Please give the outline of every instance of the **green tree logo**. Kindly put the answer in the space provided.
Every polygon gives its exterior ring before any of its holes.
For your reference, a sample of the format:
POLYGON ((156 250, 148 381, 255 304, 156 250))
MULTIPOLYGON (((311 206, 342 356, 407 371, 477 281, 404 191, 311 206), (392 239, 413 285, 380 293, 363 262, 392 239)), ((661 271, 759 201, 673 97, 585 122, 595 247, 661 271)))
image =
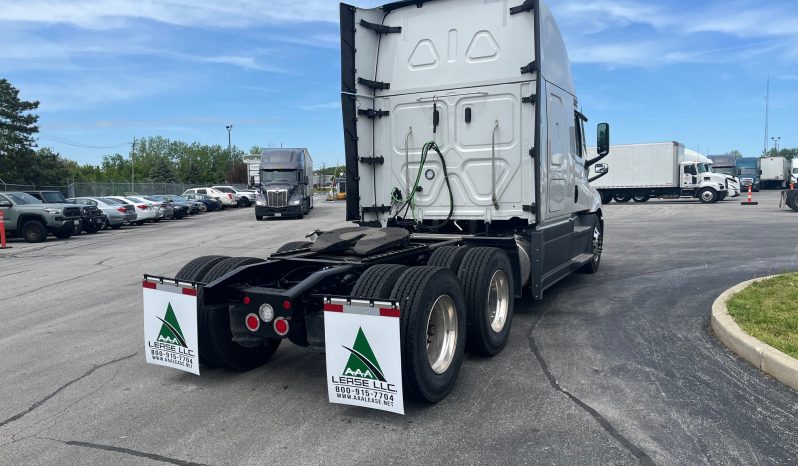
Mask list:
POLYGON ((168 305, 164 319, 158 318, 163 324, 157 339, 157 341, 185 347, 187 347, 186 341, 184 337, 170 302, 168 305))
POLYGON ((359 330, 352 348, 341 345, 351 353, 343 373, 346 376, 351 376, 382 381, 386 381, 383 372, 361 327, 359 330))

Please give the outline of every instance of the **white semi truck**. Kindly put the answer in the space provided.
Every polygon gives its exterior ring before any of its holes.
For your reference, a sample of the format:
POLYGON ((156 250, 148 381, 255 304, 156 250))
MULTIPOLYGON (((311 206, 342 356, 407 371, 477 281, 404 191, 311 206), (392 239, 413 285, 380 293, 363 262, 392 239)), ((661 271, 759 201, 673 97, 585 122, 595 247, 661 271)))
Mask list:
POLYGON ((761 171, 760 178, 763 189, 779 189, 784 188, 789 184, 791 164, 789 160, 784 157, 762 157, 760 160, 760 169, 761 171))
POLYGON ((602 257, 604 230, 600 196, 588 178, 589 166, 601 177, 609 168, 598 162, 609 152, 609 126, 598 124, 598 148, 592 159, 586 152, 584 124, 588 120, 580 111, 565 45, 550 10, 538 0, 495 1, 473 0, 412 0, 366 9, 340 5, 343 130, 346 156, 346 219, 356 226, 315 233, 305 240, 288 243, 267 259, 209 256, 193 259, 173 277, 145 275, 145 343, 151 362, 199 373, 199 365, 247 371, 266 362, 284 339, 326 354, 330 401, 397 411, 404 396, 435 403, 448 394, 456 380, 466 347, 475 354, 496 355, 505 347, 510 334, 515 300, 527 289, 534 299, 542 299, 545 290, 576 271, 597 272, 602 257), (176 322, 196 332, 196 339, 178 338, 176 322), (169 296, 193 297, 180 309, 169 296), (184 351, 179 359, 171 359, 164 351, 184 351))
MULTIPOLYGON (((725 199, 729 194, 729 179, 726 175, 712 172, 710 160, 697 152, 686 150, 683 144, 676 142, 617 145, 611 148, 607 163, 612 169, 609 174, 591 183, 600 192, 604 205, 614 200, 621 203, 633 200, 637 202, 645 202, 654 197, 676 198, 681 197, 690 197, 699 199, 703 203, 713 203, 725 199)), ((590 155, 597 153, 594 147, 587 150, 590 155)))
POLYGON ((798 157, 791 159, 791 166, 790 183, 797 185, 798 185, 798 157))

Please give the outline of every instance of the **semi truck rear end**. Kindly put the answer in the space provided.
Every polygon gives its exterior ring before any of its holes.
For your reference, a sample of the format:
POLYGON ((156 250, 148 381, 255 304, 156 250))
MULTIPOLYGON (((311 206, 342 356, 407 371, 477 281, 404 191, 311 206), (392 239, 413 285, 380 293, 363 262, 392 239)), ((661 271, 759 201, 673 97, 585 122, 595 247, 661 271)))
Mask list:
POLYGON ((510 335, 515 301, 527 290, 533 299, 542 299, 546 289, 575 272, 597 273, 603 252, 604 225, 599 194, 587 179, 590 166, 597 166, 595 178, 607 173, 608 165, 598 163, 609 151, 609 125, 599 124, 596 156, 588 157, 585 141, 586 116, 581 113, 565 47, 552 13, 541 1, 487 2, 480 0, 413 0, 367 9, 340 5, 343 133, 346 157, 346 219, 355 226, 311 234, 309 238, 288 243, 267 259, 214 256, 199 257, 184 266, 174 277, 145 275, 145 336, 150 362, 163 363, 163 345, 185 345, 176 367, 199 374, 199 366, 247 370, 265 363, 284 340, 326 354, 329 401, 401 412, 403 396, 434 403, 446 396, 456 381, 465 350, 490 357, 502 351, 510 335), (195 339, 174 333, 181 318, 197 333, 195 339))

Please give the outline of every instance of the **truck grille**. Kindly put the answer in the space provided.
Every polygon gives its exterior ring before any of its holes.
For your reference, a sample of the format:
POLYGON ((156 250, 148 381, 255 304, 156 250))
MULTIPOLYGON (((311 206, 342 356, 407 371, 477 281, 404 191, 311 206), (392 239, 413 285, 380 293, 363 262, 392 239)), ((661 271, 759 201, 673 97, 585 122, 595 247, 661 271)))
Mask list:
POLYGON ((288 194, 287 190, 268 190, 267 193, 267 206, 272 207, 286 207, 288 204, 288 194))
POLYGON ((81 213, 80 208, 78 207, 65 207, 63 211, 64 216, 67 217, 80 217, 81 213))

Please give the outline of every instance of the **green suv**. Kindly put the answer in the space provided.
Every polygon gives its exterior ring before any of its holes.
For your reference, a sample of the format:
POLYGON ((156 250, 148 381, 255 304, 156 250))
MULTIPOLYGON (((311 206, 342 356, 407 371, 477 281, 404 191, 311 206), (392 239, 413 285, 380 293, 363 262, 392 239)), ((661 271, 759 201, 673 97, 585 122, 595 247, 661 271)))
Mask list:
POLYGON ((49 233, 61 239, 69 238, 73 234, 75 221, 80 221, 81 215, 80 206, 57 203, 43 203, 34 197, 24 192, 0 192, 0 209, 3 213, 3 222, 8 235, 21 237, 32 243, 44 241, 49 233))

